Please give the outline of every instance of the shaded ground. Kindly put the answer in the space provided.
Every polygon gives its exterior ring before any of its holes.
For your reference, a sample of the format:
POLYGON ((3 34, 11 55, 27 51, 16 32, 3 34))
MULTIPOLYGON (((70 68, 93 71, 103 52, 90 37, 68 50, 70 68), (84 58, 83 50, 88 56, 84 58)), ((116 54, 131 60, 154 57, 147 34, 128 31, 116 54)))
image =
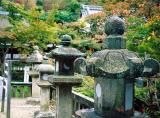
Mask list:
MULTIPOLYGON (((34 105, 26 104, 26 99, 24 98, 12 98, 11 101, 11 118, 33 118, 34 112, 39 110, 40 108, 40 106, 38 105, 34 105)), ((0 111, 0 118, 6 118, 4 113, 1 113, 0 111)), ((1 103, 0 105, 1 107, 1 103)))

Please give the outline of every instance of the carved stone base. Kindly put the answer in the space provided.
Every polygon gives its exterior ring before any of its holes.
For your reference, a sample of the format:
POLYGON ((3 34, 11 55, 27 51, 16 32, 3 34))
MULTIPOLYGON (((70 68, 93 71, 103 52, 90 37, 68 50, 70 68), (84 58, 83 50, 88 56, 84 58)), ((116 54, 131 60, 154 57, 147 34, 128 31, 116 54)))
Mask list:
POLYGON ((49 112, 44 112, 36 111, 34 114, 34 118, 55 118, 55 113, 51 112, 47 111, 49 112))
POLYGON ((39 105, 40 103, 40 98, 38 97, 28 97, 26 101, 27 104, 35 105, 39 105))
POLYGON ((117 114, 115 114, 115 116, 110 117, 112 116, 107 116, 107 117, 96 114, 93 108, 91 109, 86 109, 80 110, 76 112, 76 118, 148 118, 150 117, 145 114, 146 113, 141 113, 136 111, 134 112, 134 116, 128 117, 129 116, 124 117, 126 116, 121 116, 117 114))

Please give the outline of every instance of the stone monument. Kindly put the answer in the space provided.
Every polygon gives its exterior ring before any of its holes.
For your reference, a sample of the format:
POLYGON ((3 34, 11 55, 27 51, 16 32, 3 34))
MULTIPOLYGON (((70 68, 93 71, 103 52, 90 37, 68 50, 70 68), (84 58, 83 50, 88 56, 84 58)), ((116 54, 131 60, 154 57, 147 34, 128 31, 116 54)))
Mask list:
POLYGON ((64 46, 55 49, 50 52, 49 56, 55 59, 55 73, 53 76, 49 76, 49 82, 53 84, 56 88, 56 118, 72 118, 72 86, 76 86, 81 84, 82 82, 82 78, 78 76, 74 75, 74 60, 79 57, 83 57, 84 55, 84 53, 82 53, 76 49, 75 48, 67 47, 69 46, 71 41, 71 37, 68 35, 63 35, 61 44, 64 46))
MULTIPOLYGON (((122 35, 124 34, 125 28, 125 21, 120 18, 116 16, 111 16, 113 17, 108 18, 105 25, 105 32, 108 36, 103 42, 103 48, 105 48, 101 51, 95 52, 90 59, 86 60, 84 60, 86 64, 86 70, 88 75, 95 77, 95 94, 94 98, 95 102, 94 105, 94 109, 84 110, 82 110, 80 118, 127 118, 134 117, 134 79, 138 77, 154 75, 159 71, 155 71, 153 70, 158 70, 159 68, 158 62, 156 60, 150 59, 144 61, 140 58, 138 57, 136 53, 127 50, 126 47, 126 42, 122 35), (148 63, 152 63, 153 64, 148 64, 148 63), (151 65, 156 65, 154 66, 151 65)), ((78 61, 82 61, 82 59, 78 60, 78 58, 76 63, 77 63, 78 68, 81 64, 78 61)), ((136 117, 139 118, 141 117, 136 117)))
POLYGON ((27 62, 31 63, 32 65, 31 69, 29 71, 29 76, 31 76, 32 80, 32 97, 30 97, 27 99, 27 103, 34 104, 38 104, 39 102, 40 92, 40 88, 37 84, 37 82, 39 79, 39 74, 37 70, 36 69, 38 66, 39 65, 42 63, 43 57, 41 53, 39 52, 39 48, 38 46, 34 46, 34 49, 32 54, 27 58, 27 62))

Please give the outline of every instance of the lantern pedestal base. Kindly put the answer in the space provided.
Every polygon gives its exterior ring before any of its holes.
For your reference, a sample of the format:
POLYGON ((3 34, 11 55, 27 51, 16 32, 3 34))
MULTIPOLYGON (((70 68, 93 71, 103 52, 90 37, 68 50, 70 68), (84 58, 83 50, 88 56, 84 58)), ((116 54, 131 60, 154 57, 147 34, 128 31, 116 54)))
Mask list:
POLYGON ((39 106, 40 102, 40 88, 37 84, 37 82, 39 79, 39 73, 37 71, 33 70, 28 72, 30 73, 29 74, 32 78, 32 97, 28 97, 26 103, 28 104, 37 105, 38 104, 39 106))
POLYGON ((76 118, 148 118, 148 117, 145 113, 141 113, 137 111, 134 112, 134 116, 130 116, 130 117, 122 115, 116 114, 113 115, 115 116, 107 116, 99 115, 95 113, 94 108, 90 109, 85 109, 77 111, 76 112, 76 118))
POLYGON ((50 88, 51 84, 47 81, 40 81, 37 83, 40 88, 41 88, 40 103, 40 108, 41 112, 48 112, 49 110, 50 95, 50 88))
POLYGON ((26 101, 27 104, 35 105, 39 105, 40 103, 40 97, 28 97, 26 101))
POLYGON ((47 111, 49 112, 44 112, 36 111, 34 114, 34 118, 55 118, 55 113, 51 112, 47 111))

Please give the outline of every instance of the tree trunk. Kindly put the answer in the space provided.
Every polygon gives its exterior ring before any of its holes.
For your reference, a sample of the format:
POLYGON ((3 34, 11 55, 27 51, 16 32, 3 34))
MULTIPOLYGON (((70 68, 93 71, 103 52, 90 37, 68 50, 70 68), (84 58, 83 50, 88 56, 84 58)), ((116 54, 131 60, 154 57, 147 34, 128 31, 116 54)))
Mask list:
POLYGON ((66 6, 72 1, 70 0, 44 0, 44 10, 47 11, 52 9, 53 5, 53 4, 59 7, 59 9, 62 9, 66 7, 64 6, 66 6))
POLYGON ((20 4, 24 5, 26 9, 34 9, 36 6, 36 0, 15 0, 15 2, 20 4))
POLYGON ((26 9, 34 9, 36 6, 36 0, 25 0, 24 4, 26 9))
POLYGON ((8 49, 4 48, 1 48, 0 51, 0 75, 1 77, 4 73, 4 64, 6 55, 9 49, 7 48, 8 49))
POLYGON ((44 0, 44 10, 47 11, 52 9, 53 1, 55 0, 44 0))
POLYGON ((152 17, 153 5, 153 1, 152 0, 148 0, 145 5, 144 10, 144 14, 147 18, 151 18, 152 17))

